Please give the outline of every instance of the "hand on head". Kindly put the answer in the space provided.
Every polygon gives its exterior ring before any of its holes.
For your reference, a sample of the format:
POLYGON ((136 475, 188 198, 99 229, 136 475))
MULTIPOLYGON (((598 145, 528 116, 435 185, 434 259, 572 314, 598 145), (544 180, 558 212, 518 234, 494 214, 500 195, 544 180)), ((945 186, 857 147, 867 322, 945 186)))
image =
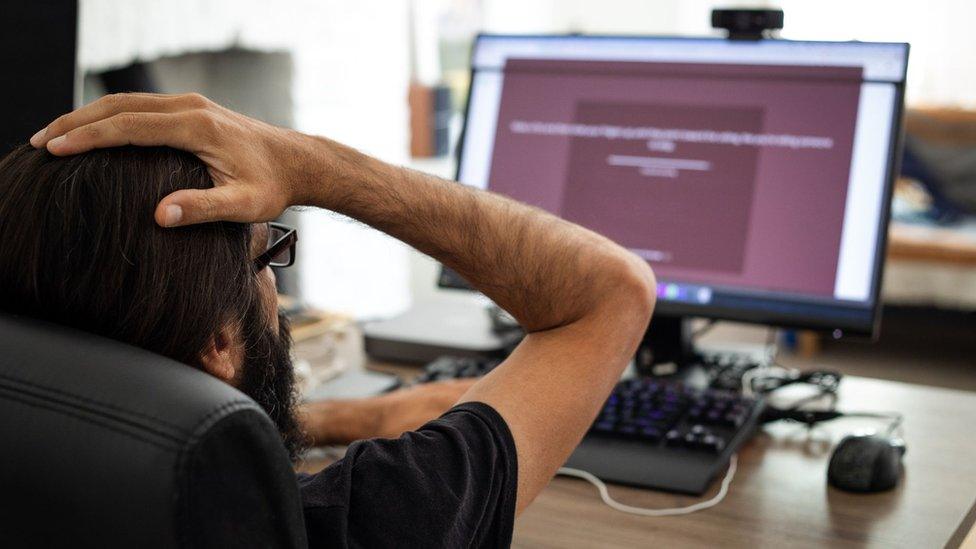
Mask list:
POLYGON ((180 190, 164 198, 154 212, 158 225, 168 227, 215 221, 258 222, 274 220, 288 206, 299 203, 297 155, 303 135, 272 126, 226 109, 199 95, 118 94, 106 96, 56 119, 30 139, 32 145, 60 156, 82 153, 94 149, 126 145, 167 146, 193 152, 207 164, 216 187, 205 190, 180 190))

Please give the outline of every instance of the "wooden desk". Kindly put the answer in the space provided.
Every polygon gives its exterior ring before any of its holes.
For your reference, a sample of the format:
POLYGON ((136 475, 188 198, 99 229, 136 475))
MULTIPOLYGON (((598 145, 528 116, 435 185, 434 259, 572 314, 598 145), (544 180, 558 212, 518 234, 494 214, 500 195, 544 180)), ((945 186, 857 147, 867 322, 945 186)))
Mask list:
MULTIPOLYGON (((899 486, 891 492, 868 495, 850 494, 826 487, 826 468, 832 444, 847 432, 879 425, 865 420, 840 420, 809 433, 799 425, 771 425, 756 436, 739 454, 739 471, 725 500, 715 508, 683 517, 649 518, 618 513, 603 504, 592 486, 580 480, 557 477, 516 522, 514 547, 787 547, 942 547, 955 535, 954 545, 966 536, 976 515, 976 428, 976 394, 862 378, 844 378, 840 395, 841 409, 872 411, 900 411, 905 414, 906 474, 899 486)), ((610 493, 621 502, 646 507, 684 506, 698 499, 664 493, 614 486, 610 493)), ((403 373, 412 370, 378 364, 378 369, 403 373)), ((319 470, 326 462, 306 463, 303 470, 319 470)))

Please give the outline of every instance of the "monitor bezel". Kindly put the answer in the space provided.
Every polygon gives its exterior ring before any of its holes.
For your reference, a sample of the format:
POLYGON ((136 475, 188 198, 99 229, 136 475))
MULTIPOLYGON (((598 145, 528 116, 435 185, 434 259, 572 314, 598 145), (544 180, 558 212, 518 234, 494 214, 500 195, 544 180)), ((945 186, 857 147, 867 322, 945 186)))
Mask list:
MULTIPOLYGON (((870 295, 872 306, 863 307, 823 304, 826 309, 866 312, 871 318, 863 322, 842 319, 837 316, 775 312, 761 309, 731 308, 709 305, 691 304, 661 299, 656 302, 655 315, 696 317, 832 332, 835 337, 850 336, 876 338, 879 331, 882 305, 880 295, 885 265, 889 224, 891 215, 891 201, 896 175, 899 171, 904 137, 903 120, 905 87, 910 44, 900 42, 817 41, 769 38, 761 40, 796 44, 847 45, 855 44, 899 46, 904 49, 905 63, 900 79, 889 83, 895 88, 895 105, 891 120, 893 137, 889 144, 885 179, 883 183, 881 217, 876 246, 870 295)), ((706 41, 711 42, 729 40, 721 37, 695 37, 660 35, 593 35, 571 34, 509 34, 479 33, 475 38, 470 55, 469 87, 465 101, 462 129, 456 146, 455 157, 456 162, 455 181, 459 181, 475 74, 478 70, 474 62, 479 43, 484 40, 525 39, 568 39, 593 40, 616 39, 651 41, 655 40, 706 41)), ((807 300, 791 301, 779 298, 769 299, 758 297, 752 299, 759 303, 807 306, 807 300)), ((439 287, 472 290, 469 286, 450 283, 442 270, 437 282, 439 287)))

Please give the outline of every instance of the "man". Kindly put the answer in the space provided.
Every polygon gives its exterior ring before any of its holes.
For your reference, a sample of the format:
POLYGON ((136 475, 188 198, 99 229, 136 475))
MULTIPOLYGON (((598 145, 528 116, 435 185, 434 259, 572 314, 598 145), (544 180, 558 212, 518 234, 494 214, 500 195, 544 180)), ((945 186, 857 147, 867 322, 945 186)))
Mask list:
MULTIPOLYGON (((183 360, 251 393, 258 402, 283 403, 269 378, 290 375, 273 343, 285 325, 273 321, 271 276, 263 262, 254 262, 266 247, 261 226, 292 205, 314 206, 342 213, 390 234, 451 267, 517 319, 528 334, 507 360, 461 395, 456 406, 436 420, 398 438, 354 442, 343 460, 315 475, 299 479, 311 544, 429 546, 496 546, 510 543, 514 517, 533 501, 580 440, 633 353, 649 321, 654 302, 654 277, 646 263, 603 237, 538 210, 504 198, 384 163, 332 141, 270 126, 222 108, 199 96, 120 95, 106 97, 59 118, 33 136, 30 144, 61 157, 125 145, 174 147, 198 156, 213 182, 190 178, 192 163, 178 173, 187 183, 170 182, 145 191, 159 200, 154 212, 158 241, 176 242, 190 225, 240 232, 251 250, 228 255, 229 282, 259 297, 234 305, 237 315, 216 315, 222 321, 197 336, 196 352, 183 360), (252 270, 230 267, 232 258, 250 266, 252 270)), ((299 447, 288 419, 277 419, 287 445, 299 447)), ((134 248, 125 236, 119 238, 121 265, 134 248)), ((168 270, 158 276, 158 285, 165 286, 170 275, 181 276, 168 270)), ((193 267, 176 258, 168 268, 193 267)), ((188 319, 200 311, 180 310, 188 319)), ((83 181, 65 185, 73 191, 83 181)))

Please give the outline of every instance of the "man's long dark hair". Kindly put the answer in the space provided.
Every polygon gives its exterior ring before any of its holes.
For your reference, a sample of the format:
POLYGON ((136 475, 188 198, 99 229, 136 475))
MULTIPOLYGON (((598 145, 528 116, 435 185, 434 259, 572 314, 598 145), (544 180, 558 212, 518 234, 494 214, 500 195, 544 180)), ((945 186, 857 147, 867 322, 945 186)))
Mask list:
POLYGON ((286 445, 294 457, 304 441, 294 415, 293 373, 289 362, 287 325, 282 322, 280 333, 273 331, 250 256, 251 225, 223 222, 164 229, 155 224, 154 211, 160 199, 179 189, 206 189, 214 185, 205 165, 191 154, 168 148, 127 147, 101 150, 60 158, 25 144, 0 161, 0 309, 71 326, 141 347, 196 367, 218 330, 226 326, 239 328, 246 350, 240 388, 266 409, 281 430, 286 445))
POLYGON ((232 223, 213 223, 173 229, 159 228, 152 217, 158 201, 178 189, 213 187, 205 166, 191 154, 165 148, 130 147, 99 150, 76 156, 58 157, 26 145, 11 152, 0 164, 0 308, 69 325, 142 347, 188 364, 196 364, 217 329, 241 317, 258 297, 256 279, 249 270, 250 225, 232 223))

